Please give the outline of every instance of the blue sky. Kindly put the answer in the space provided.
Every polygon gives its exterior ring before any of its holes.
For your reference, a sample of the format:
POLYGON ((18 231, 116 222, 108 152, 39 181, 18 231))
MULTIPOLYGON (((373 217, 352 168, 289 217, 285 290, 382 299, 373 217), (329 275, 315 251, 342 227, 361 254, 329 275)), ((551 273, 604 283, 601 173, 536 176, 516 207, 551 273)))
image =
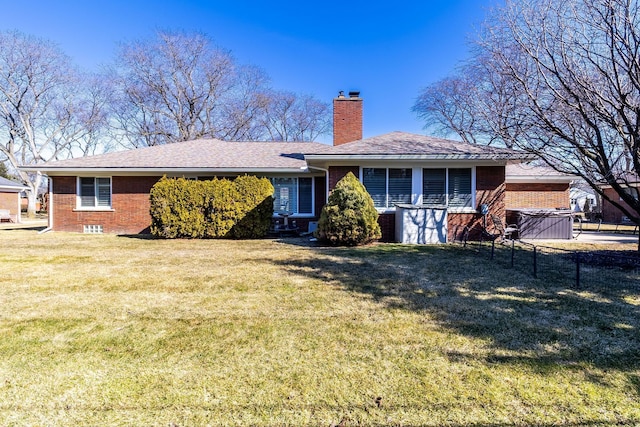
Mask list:
POLYGON ((317 1, 167 0, 108 0, 58 1, 39 0, 30 2, 4 1, 0 13, 0 29, 17 30, 54 41, 82 68, 92 70, 112 60, 118 42, 150 37, 156 29, 206 32, 221 47, 231 50, 239 63, 257 65, 267 72, 275 88, 307 94, 328 102, 340 91, 359 90, 364 101, 364 137, 398 130, 425 134, 422 125, 410 110, 421 88, 446 76, 468 55, 468 43, 494 1, 490 0, 337 1, 331 0, 317 1))

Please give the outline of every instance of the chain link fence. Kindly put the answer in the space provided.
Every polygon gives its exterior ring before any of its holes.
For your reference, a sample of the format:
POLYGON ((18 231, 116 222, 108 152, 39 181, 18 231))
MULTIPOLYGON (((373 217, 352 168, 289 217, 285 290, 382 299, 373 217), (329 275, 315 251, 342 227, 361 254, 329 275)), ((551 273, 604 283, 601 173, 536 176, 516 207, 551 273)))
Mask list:
POLYGON ((535 278, 546 282, 566 285, 576 289, 631 289, 640 290, 640 254, 631 254, 627 251, 591 251, 569 250, 511 240, 502 241, 481 239, 477 241, 470 241, 464 240, 459 243, 464 247, 476 252, 478 256, 484 258, 505 268, 512 268, 529 274, 535 278))

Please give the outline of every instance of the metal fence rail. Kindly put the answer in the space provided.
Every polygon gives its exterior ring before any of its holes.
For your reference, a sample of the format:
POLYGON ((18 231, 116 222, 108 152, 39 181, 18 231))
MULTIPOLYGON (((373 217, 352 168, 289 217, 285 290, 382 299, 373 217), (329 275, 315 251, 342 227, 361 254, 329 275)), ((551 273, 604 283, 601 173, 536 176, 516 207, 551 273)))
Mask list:
POLYGON ((617 251, 586 251, 570 250, 555 248, 512 240, 501 241, 480 239, 480 241, 461 241, 463 247, 476 252, 478 256, 486 259, 505 268, 512 268, 530 275, 537 279, 556 284, 563 284, 576 289, 588 288, 593 289, 640 289, 640 256, 628 256, 617 251))

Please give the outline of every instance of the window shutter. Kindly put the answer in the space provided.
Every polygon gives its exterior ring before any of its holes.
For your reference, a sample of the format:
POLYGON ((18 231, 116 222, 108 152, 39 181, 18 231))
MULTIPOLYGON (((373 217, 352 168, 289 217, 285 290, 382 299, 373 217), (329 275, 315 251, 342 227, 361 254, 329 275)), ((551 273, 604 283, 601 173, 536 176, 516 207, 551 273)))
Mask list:
POLYGON ((423 169, 423 204, 428 205, 446 205, 446 169, 442 168, 436 169, 423 169))
POLYGON ((80 180, 80 202, 82 207, 95 207, 95 183, 94 178, 82 177, 80 180))
POLYGON ((363 168, 363 184, 373 200, 375 207, 386 207, 386 169, 378 168, 363 168))
POLYGON ((400 203, 411 203, 412 187, 412 169, 408 168, 401 169, 389 169, 389 206, 400 203))
POLYGON ((449 186, 448 190, 449 202, 449 207, 471 207, 472 200, 471 187, 471 169, 466 168, 457 169, 453 168, 448 170, 449 172, 449 186))

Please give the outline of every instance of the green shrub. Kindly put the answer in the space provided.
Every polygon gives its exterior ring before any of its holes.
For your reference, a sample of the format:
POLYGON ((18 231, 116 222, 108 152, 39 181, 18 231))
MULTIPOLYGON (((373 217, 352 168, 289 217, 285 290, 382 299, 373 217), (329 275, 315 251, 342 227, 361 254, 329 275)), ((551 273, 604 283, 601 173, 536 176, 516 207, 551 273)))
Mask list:
POLYGON ((236 191, 243 195, 243 201, 244 207, 242 215, 231 229, 232 237, 240 239, 262 237, 266 235, 271 225, 271 220, 274 212, 273 203, 274 188, 269 179, 247 175, 238 177, 234 181, 236 191))
POLYGON ((316 237, 333 245, 339 245, 352 246, 366 244, 381 237, 381 230, 377 221, 378 217, 373 201, 365 188, 350 171, 346 176, 341 179, 330 193, 327 204, 323 207, 316 232, 316 237))
POLYGON ((183 179, 169 179, 164 177, 153 186, 150 195, 151 234, 167 238, 197 238, 203 236, 205 228, 205 217, 203 207, 203 200, 202 182, 183 179))
POLYGON ((224 179, 215 179, 208 181, 199 181, 163 177, 152 189, 150 195, 151 233, 156 236, 167 238, 255 238, 264 237, 268 231, 273 213, 273 187, 268 179, 251 176, 241 176, 234 180, 224 179))

